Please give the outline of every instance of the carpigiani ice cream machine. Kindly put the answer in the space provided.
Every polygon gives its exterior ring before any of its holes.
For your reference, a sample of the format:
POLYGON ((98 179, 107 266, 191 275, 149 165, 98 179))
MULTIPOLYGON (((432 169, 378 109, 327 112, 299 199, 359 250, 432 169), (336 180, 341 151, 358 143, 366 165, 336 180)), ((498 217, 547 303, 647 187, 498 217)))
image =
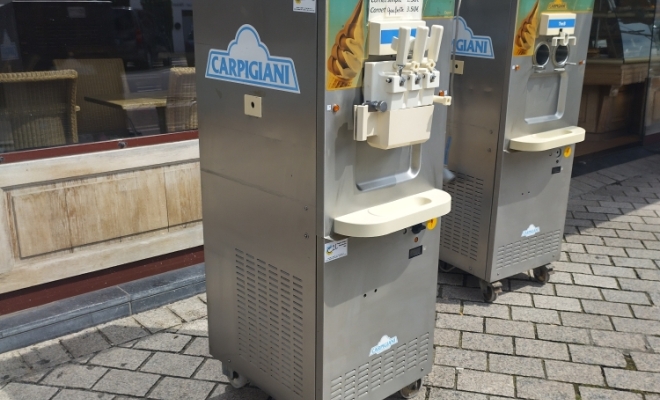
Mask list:
POLYGON ((585 131, 577 126, 593 4, 593 0, 462 0, 458 12, 452 97, 454 101, 449 120, 449 137, 448 167, 457 177, 444 188, 453 198, 452 213, 443 219, 440 258, 451 266, 462 269, 481 279, 481 287, 486 301, 494 301, 501 290, 501 280, 531 270, 538 281, 547 282, 552 272, 549 263, 559 260, 575 145, 585 139, 585 131))
POLYGON ((234 387, 240 388, 250 381, 280 400, 383 399, 398 391, 406 398, 412 398, 421 390, 421 380, 432 368, 438 250, 440 238, 439 219, 450 211, 451 198, 442 188, 443 162, 435 155, 444 151, 451 52, 453 2, 442 0, 400 0, 395 7, 377 0, 196 0, 194 16, 198 78, 197 83, 210 348, 234 387))

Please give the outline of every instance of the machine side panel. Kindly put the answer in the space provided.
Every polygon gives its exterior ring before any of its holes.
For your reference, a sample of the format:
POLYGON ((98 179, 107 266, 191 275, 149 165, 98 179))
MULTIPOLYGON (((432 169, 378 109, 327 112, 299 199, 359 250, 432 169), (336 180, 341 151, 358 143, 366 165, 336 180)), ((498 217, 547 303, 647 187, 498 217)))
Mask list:
POLYGON ((490 224, 497 158, 497 147, 500 134, 502 102, 506 93, 506 80, 508 76, 511 56, 511 44, 509 39, 513 28, 505 24, 494 23, 493 21, 508 21, 515 11, 516 1, 508 0, 492 0, 488 1, 463 1, 460 15, 473 31, 474 35, 490 37, 492 41, 494 59, 457 56, 456 61, 465 63, 463 73, 454 75, 454 86, 452 94, 454 103, 449 109, 449 133, 451 140, 448 164, 449 169, 456 174, 457 179, 445 185, 444 190, 452 195, 452 212, 442 218, 442 232, 440 252, 440 259, 481 278, 485 277, 488 257, 490 224))
MULTIPOLYGON (((300 93, 206 78, 199 72, 197 83, 206 261, 210 343, 211 353, 226 366, 240 373, 275 397, 283 399, 311 399, 315 398, 316 348, 316 244, 317 46, 317 14, 293 12, 291 2, 248 0, 237 2, 202 0, 195 3, 196 68, 206 68, 210 49, 226 51, 244 23, 251 25, 258 34, 261 42, 272 57, 290 58, 295 68, 300 93), (262 118, 246 116, 244 95, 260 96, 262 104, 262 118)), ((263 52, 256 56, 250 51, 233 54, 238 72, 239 60, 255 61, 249 57, 266 57, 263 52)), ((266 76, 266 63, 262 74, 252 70, 252 76, 266 76)))

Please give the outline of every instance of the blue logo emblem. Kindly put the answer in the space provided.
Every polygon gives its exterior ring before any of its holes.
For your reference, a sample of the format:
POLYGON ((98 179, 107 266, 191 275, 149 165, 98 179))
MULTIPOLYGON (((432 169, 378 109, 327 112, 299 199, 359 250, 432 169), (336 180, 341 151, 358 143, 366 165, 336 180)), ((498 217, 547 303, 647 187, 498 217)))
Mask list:
POLYGON ((271 56, 267 46, 262 42, 256 29, 250 25, 243 25, 238 31, 235 38, 229 45, 227 50, 210 49, 205 77, 207 78, 295 93, 300 93, 297 75, 293 60, 289 58, 271 56))
POLYGON ((479 36, 474 34, 471 28, 469 28, 465 20, 460 16, 458 19, 458 28, 454 45, 456 55, 471 57, 494 59, 495 58, 493 48, 492 39, 488 36, 479 36))

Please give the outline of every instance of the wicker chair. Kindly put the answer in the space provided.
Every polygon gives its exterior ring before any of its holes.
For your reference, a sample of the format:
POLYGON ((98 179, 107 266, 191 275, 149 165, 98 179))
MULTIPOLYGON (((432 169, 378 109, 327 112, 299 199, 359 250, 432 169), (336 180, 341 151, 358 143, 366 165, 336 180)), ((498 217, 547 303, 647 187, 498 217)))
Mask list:
POLYGON ((167 131, 170 132, 184 131, 198 129, 195 75, 195 68, 170 68, 169 85, 166 108, 166 113, 167 131))
POLYGON ((78 115, 78 126, 80 134, 95 133, 125 132, 127 127, 126 122, 126 116, 123 110, 119 110, 85 101, 83 97, 111 97, 122 98, 124 94, 124 79, 125 73, 123 61, 119 59, 57 59, 53 61, 57 70, 72 69, 78 72, 78 81, 77 102, 81 109, 78 115))
POLYGON ((78 143, 76 107, 76 93, 77 73, 73 70, 12 73, 0 73, 0 127, 10 127, 12 136, 5 135, 3 148, 7 151, 78 143), (13 143, 8 143, 8 136, 13 143))

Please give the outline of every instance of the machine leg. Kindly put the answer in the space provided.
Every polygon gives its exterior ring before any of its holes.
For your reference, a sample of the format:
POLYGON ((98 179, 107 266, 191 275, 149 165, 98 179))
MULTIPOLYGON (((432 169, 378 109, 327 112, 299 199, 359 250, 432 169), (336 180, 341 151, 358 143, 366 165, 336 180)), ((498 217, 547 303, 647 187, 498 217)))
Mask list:
POLYGON ((410 399, 416 397, 419 393, 422 387, 422 379, 420 379, 405 387, 400 390, 400 394, 403 398, 408 399, 410 399))
POLYGON ((481 279, 480 285, 484 299, 486 302, 490 303, 494 302, 502 291, 502 282, 496 282, 490 283, 481 279))
POLYGON ((554 269, 550 267, 549 268, 549 264, 544 266, 538 267, 533 270, 533 274, 535 279, 539 282, 544 284, 550 281, 550 277, 553 273, 554 275, 554 269))
POLYGON ((247 385, 249 381, 245 376, 240 374, 232 369, 227 367, 223 363, 222 370, 223 374, 229 379, 229 384, 236 389, 239 389, 247 385))

